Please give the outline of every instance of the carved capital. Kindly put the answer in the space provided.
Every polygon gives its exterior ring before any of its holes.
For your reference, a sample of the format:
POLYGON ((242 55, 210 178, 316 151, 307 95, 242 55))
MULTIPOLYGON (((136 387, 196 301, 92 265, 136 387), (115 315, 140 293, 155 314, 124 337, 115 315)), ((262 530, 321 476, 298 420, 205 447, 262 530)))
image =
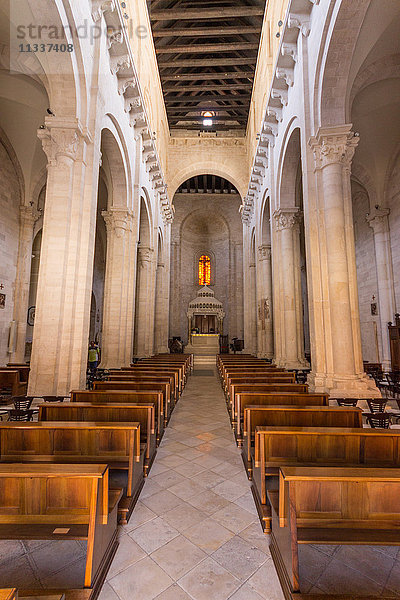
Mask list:
POLYGON ((92 17, 95 22, 101 20, 103 14, 107 12, 111 12, 115 10, 115 0, 92 0, 92 17))
POLYGON ((366 219, 369 224, 374 231, 375 234, 389 232, 389 226, 388 217, 390 213, 390 208, 375 208, 371 214, 367 215, 366 219))
POLYGON ((36 221, 40 216, 40 214, 34 206, 28 205, 20 205, 20 220, 22 227, 33 228, 36 221))
POLYGON ((102 211, 102 215, 106 224, 107 231, 108 235, 114 235, 119 238, 123 237, 126 231, 131 230, 132 226, 133 218, 133 214, 130 210, 122 208, 112 208, 108 211, 102 211))
POLYGON ((296 207, 292 208, 281 208, 273 212, 273 216, 275 220, 276 231, 279 231, 287 229, 293 229, 299 225, 301 221, 302 215, 301 211, 296 207))
POLYGON ((311 138, 309 143, 314 153, 316 165, 316 169, 321 169, 329 165, 339 163, 350 170, 352 160, 359 140, 351 130, 352 125, 343 125, 345 126, 322 128, 319 130, 316 136, 311 138))
POLYGON ((68 159, 73 161, 77 159, 81 139, 83 136, 82 130, 78 122, 74 119, 68 120, 56 119, 53 116, 51 124, 46 118, 46 125, 43 129, 39 129, 37 134, 42 143, 42 147, 48 158, 48 165, 55 165, 58 161, 68 159))
POLYGON ((144 267, 152 262, 154 258, 154 251, 153 249, 149 247, 139 246, 138 249, 138 263, 140 268, 144 268, 144 267))
POLYGON ((259 259, 260 261, 269 260, 271 259, 271 247, 272 246, 265 244, 258 247, 258 253, 259 259))

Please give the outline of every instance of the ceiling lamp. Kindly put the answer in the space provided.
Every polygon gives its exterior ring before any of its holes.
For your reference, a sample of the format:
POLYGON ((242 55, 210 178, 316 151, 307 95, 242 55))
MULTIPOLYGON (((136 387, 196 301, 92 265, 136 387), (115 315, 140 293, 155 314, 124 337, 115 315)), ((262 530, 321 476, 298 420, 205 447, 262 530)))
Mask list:
POLYGON ((213 125, 213 118, 215 115, 216 114, 212 111, 204 111, 202 112, 203 122, 203 126, 205 126, 209 127, 213 125))

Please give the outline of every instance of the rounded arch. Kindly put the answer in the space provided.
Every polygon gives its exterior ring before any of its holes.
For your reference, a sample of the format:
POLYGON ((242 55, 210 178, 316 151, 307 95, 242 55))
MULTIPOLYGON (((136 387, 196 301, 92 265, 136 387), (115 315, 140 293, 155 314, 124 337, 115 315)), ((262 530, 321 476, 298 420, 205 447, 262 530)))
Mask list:
POLYGON ((270 196, 268 188, 264 193, 261 205, 259 224, 259 239, 262 245, 267 244, 265 245, 271 244, 271 232, 270 228, 271 220, 271 212, 270 196))
MULTIPOLYGON (((192 219, 198 226, 199 217, 204 215, 207 222, 207 227, 211 227, 216 230, 220 232, 220 237, 226 237, 223 230, 220 226, 221 223, 228 233, 228 240, 231 236, 231 231, 229 223, 222 213, 218 211, 215 212, 214 217, 212 223, 209 218, 209 214, 206 212, 201 207, 190 212, 183 220, 180 226, 179 234, 182 239, 184 239, 184 229, 187 228, 192 219)), ((192 231, 189 235, 193 235, 192 231)))
POLYGON ((139 240, 141 247, 146 247, 153 248, 153 234, 151 206, 149 195, 146 188, 142 187, 142 193, 140 197, 139 220, 139 240))
POLYGON ((129 208, 130 204, 127 170, 127 163, 124 150, 121 146, 120 140, 110 128, 106 127, 102 129, 101 138, 102 166, 105 172, 109 185, 107 186, 108 190, 108 208, 129 208))
POLYGON ((291 208, 296 206, 296 192, 298 179, 299 165, 301 162, 301 151, 300 128, 294 118, 290 126, 288 127, 284 145, 282 147, 278 165, 277 188, 278 208, 291 208))
POLYGON ((0 142, 3 146, 15 171, 18 180, 20 200, 20 204, 23 202, 25 194, 25 184, 23 172, 19 161, 17 155, 4 130, 0 126, 0 142))
POLYGON ((217 168, 212 161, 203 161, 195 165, 188 165, 180 170, 169 183, 169 187, 170 197, 173 198, 177 190, 184 182, 192 177, 205 174, 215 175, 224 178, 232 183, 236 188, 242 200, 247 191, 247 182, 245 182, 238 180, 233 168, 221 169, 217 168))

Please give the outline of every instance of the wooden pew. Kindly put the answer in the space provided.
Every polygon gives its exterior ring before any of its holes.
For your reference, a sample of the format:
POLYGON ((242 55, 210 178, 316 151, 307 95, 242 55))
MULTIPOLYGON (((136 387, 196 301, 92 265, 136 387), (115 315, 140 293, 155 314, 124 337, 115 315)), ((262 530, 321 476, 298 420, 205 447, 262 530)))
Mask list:
POLYGON ((177 354, 165 353, 161 353, 154 356, 155 359, 161 358, 162 359, 168 358, 168 360, 174 361, 178 361, 178 362, 183 358, 188 366, 189 367, 189 371, 192 372, 193 371, 194 363, 194 355, 192 354, 177 354))
MULTIPOLYGON (((313 576, 304 562, 302 549, 304 544, 354 545, 383 546, 400 545, 400 469, 368 468, 315 468, 284 467, 280 470, 279 491, 270 491, 268 495, 272 508, 272 532, 270 549, 285 597, 292 600, 305 597, 300 593, 313 582, 313 576), (303 578, 309 578, 308 582, 303 578)), ((344 591, 339 578, 336 582, 334 594, 329 594, 329 598, 341 598, 340 593, 344 591)), ((360 561, 364 555, 361 546, 359 552, 360 561)), ((362 571, 362 565, 356 564, 362 571)), ((348 594, 348 580, 346 586, 348 594)), ((358 596, 354 593, 353 598, 358 596)))
POLYGON ((127 367, 117 371, 110 371, 109 376, 109 380, 119 379, 120 380, 124 380, 129 379, 132 375, 133 377, 144 376, 148 377, 157 376, 172 377, 172 388, 174 392, 175 402, 177 402, 180 395, 179 372, 175 370, 159 369, 150 367, 138 368, 137 369, 127 367))
POLYGON ((0 589, 0 600, 17 600, 18 598, 18 593, 16 588, 9 588, 7 589, 0 589))
POLYGON ((256 427, 255 434, 254 461, 252 456, 253 483, 251 488, 262 526, 265 532, 269 532, 271 524, 271 510, 267 500, 267 490, 277 488, 276 479, 281 466, 311 466, 340 467, 345 466, 400 467, 400 454, 398 450, 400 439, 400 430, 383 430, 364 428, 270 427, 256 427))
POLYGON ((144 363, 140 362, 135 365, 131 365, 130 367, 124 367, 121 371, 126 371, 146 373, 156 373, 163 374, 161 373, 173 374, 176 380, 176 386, 179 393, 178 397, 183 390, 185 381, 184 380, 184 370, 182 366, 169 364, 168 365, 151 363, 144 363))
POLYGON ((22 382, 20 378, 20 374, 18 370, 14 369, 4 368, 0 368, 0 390, 4 388, 10 388, 12 397, 13 396, 25 395, 27 391, 27 383, 22 382))
POLYGON ((103 404, 96 404, 72 402, 70 403, 46 403, 39 405, 39 421, 66 421, 73 422, 80 421, 104 423, 102 422, 112 423, 116 422, 129 423, 139 423, 140 427, 141 443, 145 449, 144 466, 144 475, 147 476, 155 456, 156 452, 155 419, 155 411, 153 403, 145 404, 119 404, 115 403, 103 404))
MULTIPOLYGON (((170 398, 170 411, 172 411, 175 404, 178 399, 175 394, 175 379, 173 375, 163 375, 144 373, 146 374, 141 374, 129 372, 114 371, 109 374, 106 381, 114 383, 119 382, 127 382, 138 383, 142 382, 146 383, 152 381, 166 385, 167 393, 170 398)), ((93 383, 99 383, 98 381, 93 383)))
POLYGON ((5 368, 12 370, 18 370, 18 371, 20 375, 20 379, 21 383, 28 383, 28 381, 30 370, 30 366, 26 364, 14 363, 7 363, 7 367, 5 368))
POLYGON ((321 406, 329 406, 329 395, 316 393, 301 393, 281 392, 275 392, 260 394, 249 392, 235 394, 233 411, 232 416, 232 421, 235 427, 235 434, 239 444, 243 438, 243 424, 244 410, 247 405, 298 405, 321 406))
POLYGON ((285 374, 288 372, 282 369, 278 369, 269 365, 240 365, 232 367, 224 367, 221 373, 221 386, 226 389, 228 377, 233 375, 240 374, 249 376, 253 374, 285 374))
POLYGON ((173 368, 179 368, 182 380, 185 385, 189 372, 189 367, 186 361, 171 360, 161 359, 157 359, 153 357, 152 359, 143 359, 139 360, 136 364, 130 366, 138 366, 139 368, 142 366, 154 366, 158 368, 162 367, 173 368))
MULTIPOLYGON (((27 464, 0 464, 0 540, 87 540, 83 585, 92 591, 90 598, 96 598, 118 546, 117 533, 117 506, 121 493, 114 490, 109 490, 109 471, 107 465, 27 464)), ((64 566, 60 555, 60 569, 64 566)))
POLYGON ((126 523, 131 514, 144 483, 144 451, 140 446, 140 423, 104 422, 24 422, 0 423, 0 462, 47 462, 88 464, 101 462, 107 464, 111 470, 110 479, 112 488, 123 488, 124 494, 118 505, 118 512, 121 523, 126 523), (120 470, 124 472, 123 478, 119 474, 120 470))
POLYGON ((142 390, 133 391, 127 390, 76 390, 71 392, 71 402, 79 402, 77 403, 88 402, 94 404, 105 404, 114 403, 123 404, 127 403, 134 404, 146 404, 153 403, 155 408, 156 438, 157 443, 160 443, 164 430, 164 398, 162 392, 155 390, 146 391, 142 390))
POLYGON ((287 383, 279 382, 274 379, 266 383, 257 379, 255 381, 250 377, 248 378, 244 378, 238 384, 236 379, 233 379, 227 393, 228 410, 230 413, 233 411, 235 394, 238 393, 250 392, 257 393, 265 393, 278 391, 285 392, 308 393, 308 384, 287 383), (242 381, 246 379, 248 381, 242 381))
POLYGON ((346 407, 346 408, 315 405, 288 405, 284 406, 274 405, 260 405, 256 406, 248 405, 244 407, 242 458, 250 480, 252 475, 252 458, 254 461, 254 441, 256 428, 264 426, 269 427, 330 427, 363 428, 362 413, 361 408, 346 407))
POLYGON ((235 383, 248 383, 250 379, 253 383, 296 383, 295 374, 286 372, 271 372, 265 373, 254 373, 250 374, 246 372, 241 372, 232 374, 228 374, 223 386, 226 396, 231 385, 235 383))
POLYGON ((162 392, 163 396, 164 426, 166 426, 173 407, 170 384, 167 380, 160 381, 149 379, 129 379, 131 380, 119 381, 93 381, 93 391, 107 391, 112 390, 119 391, 124 390, 133 392, 138 391, 151 391, 153 390, 162 392))

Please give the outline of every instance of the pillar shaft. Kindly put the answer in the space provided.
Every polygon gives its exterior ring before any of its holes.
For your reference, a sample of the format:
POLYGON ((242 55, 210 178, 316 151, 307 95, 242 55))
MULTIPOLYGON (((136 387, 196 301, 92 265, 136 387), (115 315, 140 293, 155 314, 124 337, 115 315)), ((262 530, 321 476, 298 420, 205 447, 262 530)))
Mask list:
MULTIPOLYGON (((351 125, 320 129, 316 137, 311 139, 310 143, 315 156, 317 192, 318 236, 320 259, 320 277, 319 297, 310 298, 311 302, 321 302, 321 307, 314 307, 310 312, 314 317, 322 311, 324 323, 314 324, 313 330, 320 334, 313 344, 313 370, 309 379, 312 388, 318 391, 328 391, 333 397, 367 397, 379 395, 374 384, 363 372, 355 256, 355 248, 350 189, 350 171, 351 163, 358 141, 350 131, 351 125)), ((314 287, 317 281, 317 274, 313 273, 314 287)))
POLYGON ((27 330, 27 314, 29 306, 29 298, 30 278, 32 258, 32 249, 34 224, 38 216, 31 206, 24 205, 20 207, 20 225, 19 244, 15 290, 15 296, 14 319, 16 322, 16 341, 15 352, 10 355, 10 362, 23 363, 25 358, 26 328, 27 330))
POLYGON ((258 283, 257 287, 258 305, 258 356, 265 358, 273 358, 274 354, 273 326, 272 311, 272 277, 271 254, 271 245, 263 245, 258 247, 258 283))
POLYGON ((392 262, 390 233, 388 217, 391 209, 375 209, 374 213, 370 215, 367 219, 373 230, 374 235, 377 275, 379 307, 379 311, 382 339, 382 355, 381 359, 383 370, 391 370, 391 361, 390 344, 387 323, 394 318, 395 308, 395 301, 392 262))
POLYGON ((133 242, 133 213, 125 208, 113 208, 102 213, 107 229, 107 250, 105 284, 103 320, 102 351, 101 367, 106 368, 119 368, 130 364, 133 345, 133 316, 132 307, 134 303, 134 253, 136 246, 133 242))
POLYGON ((48 158, 48 173, 36 310, 28 394, 33 395, 62 395, 85 385, 89 328, 96 214, 98 167, 94 160, 94 146, 75 118, 66 119, 51 117, 46 120, 46 128, 38 131, 48 158))
POLYGON ((139 247, 138 254, 137 276, 138 278, 135 323, 135 356, 140 357, 151 357, 154 353, 154 334, 155 312, 155 283, 156 269, 153 249, 148 247, 139 247))

